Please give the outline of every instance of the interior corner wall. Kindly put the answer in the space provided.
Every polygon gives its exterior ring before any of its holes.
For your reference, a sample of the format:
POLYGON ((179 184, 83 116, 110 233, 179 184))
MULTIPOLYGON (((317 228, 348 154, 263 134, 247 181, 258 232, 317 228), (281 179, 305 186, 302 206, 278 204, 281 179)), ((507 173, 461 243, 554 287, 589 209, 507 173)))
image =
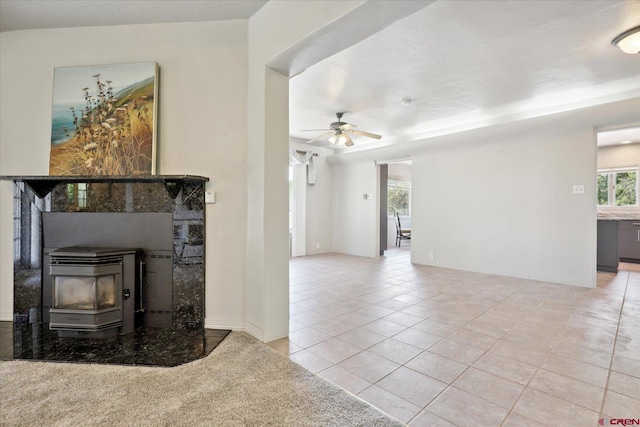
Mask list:
MULTIPOLYGON (((216 203, 206 206, 206 327, 242 328, 244 324, 244 285, 247 209, 246 181, 247 111, 247 20, 38 30, 0 33, 0 175, 48 175, 53 74, 55 67, 156 61, 159 65, 158 149, 157 173, 202 175, 210 178, 207 188, 216 192, 216 203)), ((0 186, 0 320, 12 320, 6 316, 12 312, 12 183, 4 181, 0 186)))
POLYGON ((333 248, 334 252, 358 256, 371 257, 377 257, 377 242, 378 236, 375 230, 379 229, 378 216, 379 207, 377 185, 378 180, 375 161, 367 160, 345 162, 337 160, 332 162, 333 172, 333 248))
POLYGON ((588 287, 595 287, 596 222, 595 217, 595 178, 596 152, 593 128, 552 117, 505 125, 437 138, 431 141, 430 148, 412 156, 413 167, 412 194, 412 259, 414 263, 588 287), (585 185, 585 194, 572 195, 573 185, 585 185))
POLYGON ((304 183, 306 195, 306 254, 311 255, 323 253, 328 253, 332 251, 332 230, 333 182, 333 172, 331 166, 328 161, 328 158, 333 155, 333 151, 320 147, 311 147, 307 144, 291 141, 290 148, 306 151, 312 151, 318 155, 314 157, 314 163, 316 170, 316 183, 312 184, 304 183))

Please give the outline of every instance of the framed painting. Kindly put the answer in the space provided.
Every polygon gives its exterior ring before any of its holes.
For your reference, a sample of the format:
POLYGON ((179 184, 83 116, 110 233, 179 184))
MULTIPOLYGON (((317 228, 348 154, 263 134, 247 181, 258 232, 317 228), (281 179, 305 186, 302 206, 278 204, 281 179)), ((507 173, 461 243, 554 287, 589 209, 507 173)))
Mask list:
POLYGON ((51 140, 49 176, 83 176, 106 175, 122 176, 155 174, 158 64, 153 62, 125 64, 55 68, 54 73, 51 140))

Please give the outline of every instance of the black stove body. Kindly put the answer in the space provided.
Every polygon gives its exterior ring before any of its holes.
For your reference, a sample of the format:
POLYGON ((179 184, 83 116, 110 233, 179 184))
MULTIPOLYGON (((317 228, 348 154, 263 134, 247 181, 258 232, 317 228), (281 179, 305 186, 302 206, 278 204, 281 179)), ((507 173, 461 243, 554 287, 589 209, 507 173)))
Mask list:
POLYGON ((44 309, 49 321, 49 327, 63 337, 103 338, 132 333, 135 329, 145 311, 144 304, 144 257, 141 249, 74 246, 52 250, 48 255, 49 263, 49 280, 44 280, 43 299, 44 309))

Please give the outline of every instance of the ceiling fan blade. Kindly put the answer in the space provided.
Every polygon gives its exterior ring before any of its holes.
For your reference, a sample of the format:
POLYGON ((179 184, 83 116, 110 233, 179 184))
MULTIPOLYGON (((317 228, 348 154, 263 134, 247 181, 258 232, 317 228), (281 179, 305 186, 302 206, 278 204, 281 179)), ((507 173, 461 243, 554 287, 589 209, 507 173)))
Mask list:
POLYGON ((381 135, 379 135, 363 131, 357 130, 349 130, 347 131, 356 135, 359 135, 371 138, 380 139, 381 139, 381 135))
POLYGON ((323 139, 330 135, 333 135, 334 132, 332 130, 331 132, 327 132, 317 137, 307 141, 307 143, 309 143, 313 142, 317 140, 323 139))
POLYGON ((345 145, 345 146, 349 147, 354 145, 354 143, 351 139, 347 133, 343 133, 342 135, 346 138, 345 145))

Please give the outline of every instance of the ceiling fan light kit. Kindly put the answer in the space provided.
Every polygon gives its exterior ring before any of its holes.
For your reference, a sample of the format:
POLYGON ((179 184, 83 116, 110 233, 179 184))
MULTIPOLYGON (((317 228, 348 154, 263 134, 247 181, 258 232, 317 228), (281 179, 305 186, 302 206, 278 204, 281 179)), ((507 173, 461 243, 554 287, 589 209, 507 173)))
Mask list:
MULTIPOLYGON (((329 128, 327 132, 306 142, 310 143, 325 138, 329 136, 328 140, 331 144, 338 145, 344 145, 348 147, 353 146, 354 143, 349 134, 357 135, 377 139, 381 139, 380 135, 353 129, 357 126, 341 121, 343 114, 343 112, 336 113, 337 121, 330 124, 329 128)), ((310 131, 314 131, 323 130, 325 129, 318 129, 314 130, 307 130, 310 131)))
POLYGON ((622 51, 628 54, 636 54, 640 53, 640 26, 637 26, 622 33, 616 37, 612 41, 612 45, 619 47, 622 51))

